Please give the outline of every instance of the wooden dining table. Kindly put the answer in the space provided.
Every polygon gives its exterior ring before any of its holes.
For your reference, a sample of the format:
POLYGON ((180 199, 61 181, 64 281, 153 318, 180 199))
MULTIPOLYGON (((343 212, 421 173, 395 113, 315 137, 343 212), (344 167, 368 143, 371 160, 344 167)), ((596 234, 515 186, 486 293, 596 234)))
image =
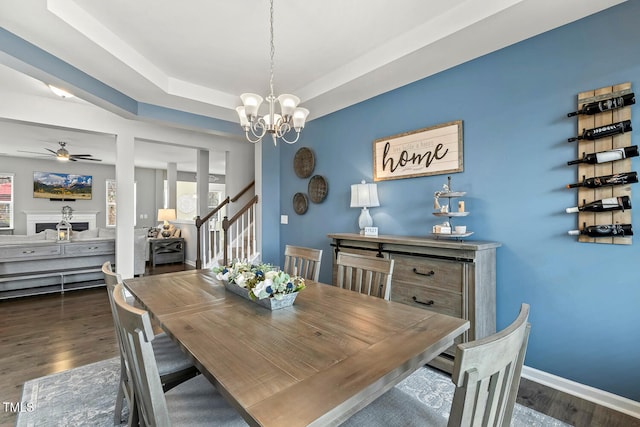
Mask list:
POLYGON ((250 425, 269 426, 325 426, 338 425, 453 344, 454 339, 469 328, 468 321, 316 282, 306 281, 307 287, 299 293, 293 306, 272 311, 228 291, 210 270, 191 270, 124 280, 124 284, 137 300, 192 359, 198 368, 250 425))

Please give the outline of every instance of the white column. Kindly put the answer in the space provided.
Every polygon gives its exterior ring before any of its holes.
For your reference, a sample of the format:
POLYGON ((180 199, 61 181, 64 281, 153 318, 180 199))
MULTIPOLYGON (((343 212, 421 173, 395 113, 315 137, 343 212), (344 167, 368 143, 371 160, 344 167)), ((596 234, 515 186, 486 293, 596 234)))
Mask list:
POLYGON ((167 208, 172 209, 176 209, 177 177, 177 163, 173 162, 167 163, 167 208))
MULTIPOLYGON (((209 211, 208 207, 209 173, 209 160, 210 152, 207 150, 197 150, 197 157, 197 214, 201 217, 207 215, 209 211)), ((203 261, 203 267, 206 267, 209 261, 210 236, 208 230, 208 221, 200 228, 201 248, 201 258, 203 261)), ((197 250, 197 246, 195 243, 193 246, 197 250)), ((198 257, 197 256, 194 252, 194 257, 198 257)))
POLYGON ((117 187, 116 240, 116 269, 123 279, 133 277, 134 273, 134 220, 135 198, 134 187, 135 175, 134 152, 134 139, 133 135, 123 134, 116 135, 116 166, 115 171, 117 187))
POLYGON ((210 152, 207 150, 197 150, 197 201, 198 205, 197 210, 197 214, 204 217, 208 212, 209 165, 209 160, 210 152))

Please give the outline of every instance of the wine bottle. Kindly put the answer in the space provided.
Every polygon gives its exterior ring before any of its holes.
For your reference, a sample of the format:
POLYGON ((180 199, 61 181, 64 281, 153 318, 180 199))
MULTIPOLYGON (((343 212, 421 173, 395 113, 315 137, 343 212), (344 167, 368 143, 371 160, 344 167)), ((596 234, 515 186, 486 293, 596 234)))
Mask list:
POLYGON ((610 175, 588 178, 579 183, 569 184, 565 187, 570 188, 582 187, 595 188, 610 186, 621 185, 633 183, 637 183, 638 179, 637 172, 629 172, 625 173, 622 173, 610 175))
POLYGON ((609 98, 601 101, 597 101, 582 105, 582 108, 577 111, 567 114, 568 117, 572 117, 579 114, 588 115, 593 115, 602 112, 616 109, 635 104, 635 96, 633 92, 622 96, 609 98))
POLYGON ((631 157, 635 157, 639 155, 638 150, 638 145, 620 148, 594 153, 585 154, 582 159, 579 159, 567 162, 568 165, 581 164, 579 163, 597 164, 619 160, 631 157))
POLYGON ((581 206, 568 208, 566 210, 567 213, 585 212, 596 212, 613 211, 631 209, 631 202, 629 196, 620 196, 618 197, 606 198, 588 203, 581 206))
POLYGON ((610 224, 608 225, 598 225, 588 226, 580 230, 572 230, 568 231, 568 235, 585 235, 591 237, 624 237, 633 235, 632 226, 631 224, 610 224))
POLYGON ((582 134, 576 137, 568 138, 568 142, 571 142, 579 140, 596 140, 602 138, 627 132, 632 131, 631 122, 630 120, 625 120, 623 121, 598 127, 590 129, 585 129, 582 134))

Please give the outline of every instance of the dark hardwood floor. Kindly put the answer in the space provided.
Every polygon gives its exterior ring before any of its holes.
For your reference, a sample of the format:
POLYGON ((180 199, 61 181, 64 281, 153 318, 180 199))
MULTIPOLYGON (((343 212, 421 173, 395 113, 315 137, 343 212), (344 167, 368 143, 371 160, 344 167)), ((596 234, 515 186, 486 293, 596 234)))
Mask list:
MULTIPOLYGON (((5 409, 5 402, 20 402, 22 386, 25 381, 117 356, 118 352, 113 323, 105 288, 94 289, 0 301, 0 397, 3 403, 0 413, 0 426, 14 426, 15 414, 5 409)), ((575 426, 604 427, 640 427, 639 420, 524 379, 521 383, 518 402, 575 426)), ((192 268, 181 264, 160 265, 151 270, 147 269, 147 274, 159 274, 192 268)))

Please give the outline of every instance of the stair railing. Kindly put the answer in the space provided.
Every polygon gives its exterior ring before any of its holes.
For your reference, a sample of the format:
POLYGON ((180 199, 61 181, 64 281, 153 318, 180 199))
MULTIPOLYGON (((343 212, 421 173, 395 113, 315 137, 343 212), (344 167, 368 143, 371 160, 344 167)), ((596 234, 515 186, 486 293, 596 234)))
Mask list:
POLYGON ((222 225, 224 235, 223 240, 223 264, 227 265, 231 259, 252 259, 257 253, 256 226, 256 208, 259 196, 255 195, 230 219, 225 216, 223 220, 222 225))
MULTIPOLYGON (((218 237, 218 232, 215 231, 208 233, 210 246, 212 249, 206 258, 208 263, 212 257, 219 253, 221 245, 223 248, 223 257, 225 264, 228 260, 224 257, 229 245, 232 241, 228 231, 231 226, 235 225, 235 222, 241 219, 243 221, 251 219, 253 224, 247 222, 246 227, 251 227, 253 230, 253 240, 255 241, 255 207, 250 218, 240 215, 240 212, 246 213, 251 207, 247 208, 248 203, 229 221, 226 215, 222 221, 223 235, 223 241, 220 245, 218 237)), ((209 220, 224 207, 238 200, 255 185, 255 181, 252 181, 235 196, 231 198, 227 197, 216 207, 204 217, 197 216, 195 222, 197 230, 196 235, 196 244, 197 248, 196 259, 196 268, 201 269, 203 264, 202 253, 202 233, 201 228, 204 224, 208 224, 209 220)), ((255 243, 251 250, 256 250, 255 243)), ((253 203, 257 203, 257 197, 254 197, 255 201, 253 203)), ((244 245, 248 249, 250 245, 244 245)))

